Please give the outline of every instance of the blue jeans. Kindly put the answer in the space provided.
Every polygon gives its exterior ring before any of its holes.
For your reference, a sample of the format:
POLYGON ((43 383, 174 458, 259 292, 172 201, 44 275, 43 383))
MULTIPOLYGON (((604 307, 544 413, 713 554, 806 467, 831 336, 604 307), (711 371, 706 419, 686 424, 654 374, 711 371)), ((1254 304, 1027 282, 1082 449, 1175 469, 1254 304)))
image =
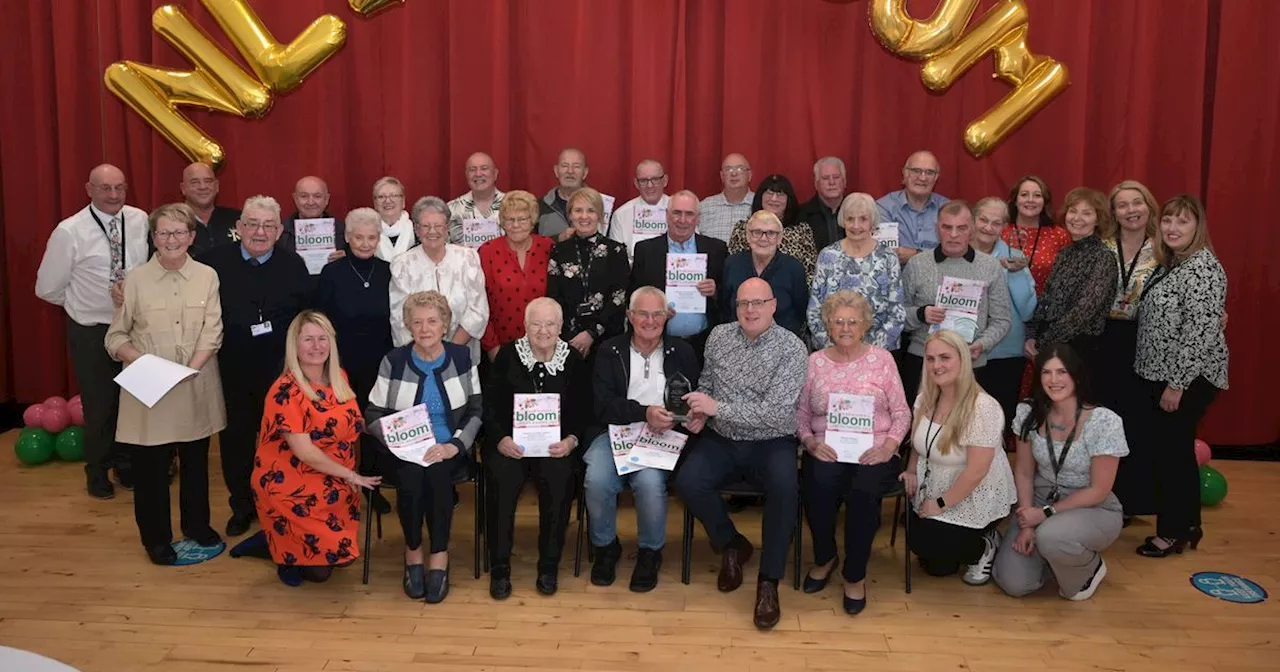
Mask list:
POLYGON ((585 500, 590 519, 589 531, 591 544, 598 547, 609 545, 617 536, 617 499, 626 484, 630 484, 635 499, 639 548, 660 550, 665 546, 668 499, 666 484, 670 472, 649 468, 623 475, 617 473, 607 432, 593 440, 583 457, 586 464, 585 487, 585 500))

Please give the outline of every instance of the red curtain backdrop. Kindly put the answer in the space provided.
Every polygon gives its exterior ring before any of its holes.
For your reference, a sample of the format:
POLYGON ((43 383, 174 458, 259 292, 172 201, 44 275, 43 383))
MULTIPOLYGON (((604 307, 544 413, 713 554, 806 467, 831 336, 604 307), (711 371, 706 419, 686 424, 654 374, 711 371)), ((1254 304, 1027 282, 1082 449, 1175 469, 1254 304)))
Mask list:
MULTIPOLYGON (((191 118, 227 148, 221 202, 233 205, 258 192, 275 196, 287 210, 294 180, 312 172, 329 180, 335 212, 370 203, 372 182, 386 173, 400 177, 412 198, 429 193, 449 198, 466 190, 462 166, 467 154, 482 149, 496 157, 502 189, 549 190, 557 149, 571 145, 586 150, 593 184, 624 199, 632 196, 631 173, 638 160, 651 156, 664 162, 674 190, 687 187, 705 195, 718 191, 718 161, 730 150, 746 154, 758 179, 771 172, 786 173, 808 199, 814 158, 832 153, 847 161, 849 189, 879 195, 898 187, 901 164, 913 149, 931 148, 941 160, 940 194, 970 199, 1007 194, 1015 177, 1030 172, 1044 176, 1059 197, 1079 184, 1106 190, 1125 177, 1142 180, 1163 200, 1184 190, 1207 196, 1214 242, 1230 276, 1231 388, 1212 409, 1203 435, 1217 444, 1259 444, 1280 438, 1280 417, 1267 390, 1266 336, 1280 288, 1277 232, 1261 215, 1280 197, 1280 99, 1273 82, 1280 60, 1271 31, 1280 24, 1280 3, 1272 0, 1035 0, 1030 3, 1032 50, 1067 64, 1072 86, 986 159, 974 160, 962 148, 963 128, 1010 90, 991 76, 991 58, 984 59, 944 95, 930 94, 921 84, 918 64, 897 58, 880 46, 867 26, 867 1, 836 4, 815 0, 412 0, 368 19, 353 14, 343 0, 250 1, 271 31, 286 43, 319 14, 332 12, 349 24, 346 46, 259 120, 190 111, 191 118)), ((58 220, 83 206, 87 171, 104 160, 120 166, 131 181, 130 202, 146 209, 177 199, 183 158, 102 86, 102 69, 121 58, 185 69, 189 65, 150 29, 154 0, 10 2, 0 34, 5 56, 0 61, 0 141, 4 294, 0 294, 0 397, 32 402, 72 388, 60 310, 35 299, 33 283, 48 234, 58 220)), ((234 55, 216 23, 196 0, 174 0, 234 55)), ((928 17, 936 0, 910 1, 914 16, 928 17)))

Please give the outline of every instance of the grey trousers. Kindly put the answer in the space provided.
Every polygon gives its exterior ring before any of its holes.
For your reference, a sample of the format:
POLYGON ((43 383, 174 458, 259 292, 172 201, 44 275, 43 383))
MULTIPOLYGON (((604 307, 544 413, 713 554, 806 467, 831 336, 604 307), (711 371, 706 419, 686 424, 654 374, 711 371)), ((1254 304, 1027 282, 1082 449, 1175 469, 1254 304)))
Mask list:
MULTIPOLYGON (((1122 508, 1114 493, 1110 495, 1097 507, 1062 511, 1041 523, 1036 529, 1034 550, 1029 557, 1015 551, 1013 545, 1019 531, 1017 516, 1011 516, 1011 525, 997 552, 992 569, 992 577, 1000 588, 1009 595, 1019 597, 1035 592, 1043 586, 1051 574, 1056 581, 1062 597, 1069 597, 1080 591, 1092 576, 1101 560, 1101 553, 1118 538, 1122 525, 1122 508)), ((1047 503, 1050 484, 1037 477, 1035 484, 1034 502, 1037 507, 1047 503)), ((1075 489, 1059 488, 1063 499, 1075 489)))

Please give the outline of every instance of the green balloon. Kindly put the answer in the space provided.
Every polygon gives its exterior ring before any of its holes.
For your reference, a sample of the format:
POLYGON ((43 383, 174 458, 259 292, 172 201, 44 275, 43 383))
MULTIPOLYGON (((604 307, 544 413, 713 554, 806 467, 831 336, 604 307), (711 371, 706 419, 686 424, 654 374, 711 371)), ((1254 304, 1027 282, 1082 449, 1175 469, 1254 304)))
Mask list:
POLYGON ((65 461, 74 462, 83 460, 84 428, 77 426, 72 426, 58 433, 54 441, 54 449, 59 459, 65 461))
POLYGON ((15 445, 15 452, 20 462, 27 465, 37 465, 50 461, 54 454, 54 438, 48 431, 40 428, 29 427, 23 429, 15 445))
POLYGON ((1214 506, 1224 500, 1228 492, 1228 485, 1224 476, 1217 470, 1210 466, 1206 465, 1199 468, 1200 486, 1200 499, 1203 506, 1214 506))

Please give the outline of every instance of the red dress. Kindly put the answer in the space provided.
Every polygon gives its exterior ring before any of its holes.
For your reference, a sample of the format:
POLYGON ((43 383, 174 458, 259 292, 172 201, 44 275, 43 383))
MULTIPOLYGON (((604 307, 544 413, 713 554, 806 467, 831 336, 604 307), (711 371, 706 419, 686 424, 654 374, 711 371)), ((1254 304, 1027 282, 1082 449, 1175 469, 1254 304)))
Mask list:
POLYGON ((520 266, 517 256, 503 235, 482 245, 478 251, 485 282, 485 288, 490 310, 489 324, 481 339, 481 345, 486 352, 505 344, 512 342, 525 335, 525 309, 533 299, 546 296, 548 263, 554 241, 549 237, 533 234, 531 247, 526 253, 524 269, 520 266))
POLYGON ((279 565, 326 566, 346 564, 358 557, 359 497, 351 486, 340 479, 320 473, 294 455, 284 439, 288 433, 308 433, 315 446, 331 459, 351 469, 356 467, 354 445, 364 425, 356 399, 337 403, 331 386, 314 387, 318 400, 310 401, 302 392, 291 373, 286 372, 273 383, 266 398, 252 481, 258 514, 274 561, 279 565))
POLYGON ((1043 296, 1051 270, 1058 254, 1061 250, 1071 244, 1071 238, 1065 228, 1057 226, 1022 227, 1014 225, 1005 228, 1002 238, 1010 247, 1021 250, 1029 260, 1029 268, 1035 283, 1038 298, 1043 296))

